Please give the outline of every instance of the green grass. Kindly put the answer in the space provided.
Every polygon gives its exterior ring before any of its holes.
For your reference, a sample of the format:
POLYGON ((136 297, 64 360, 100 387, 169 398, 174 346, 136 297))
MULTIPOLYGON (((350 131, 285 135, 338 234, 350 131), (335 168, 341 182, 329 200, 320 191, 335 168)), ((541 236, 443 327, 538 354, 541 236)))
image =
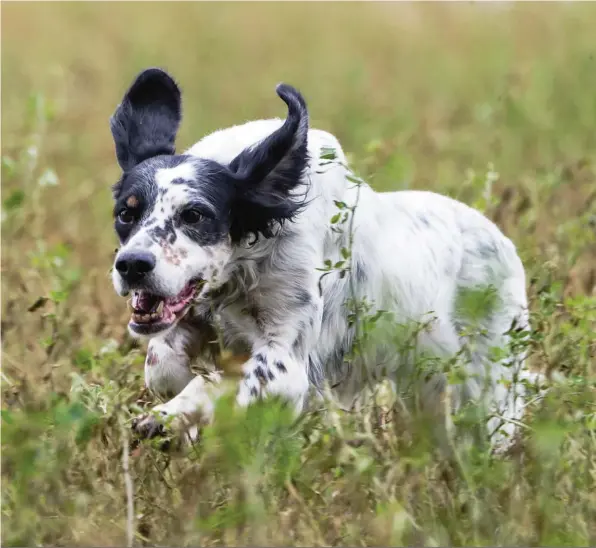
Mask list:
POLYGON ((134 544, 189 545, 596 545, 596 62, 595 6, 588 4, 471 4, 203 3, 3 3, 2 18, 2 545, 124 545, 127 541, 127 498, 122 458, 131 417, 155 400, 142 390, 143 351, 126 337, 126 307, 113 291, 108 274, 117 240, 112 232, 110 186, 119 176, 107 120, 135 74, 148 65, 167 67, 183 85, 185 115, 179 141, 180 150, 216 128, 255 118, 284 115, 273 89, 280 80, 299 87, 308 100, 313 126, 336 133, 359 173, 379 189, 422 188, 449 194, 486 212, 516 244, 526 265, 534 331, 530 347, 532 367, 566 376, 525 419, 524 437, 513 456, 494 458, 478 446, 456 445, 457 463, 448 465, 435 453, 425 421, 393 405, 368 403, 353 413, 311 414, 295 425, 272 403, 239 415, 225 399, 201 445, 191 451, 166 454, 146 443, 130 453, 134 544))

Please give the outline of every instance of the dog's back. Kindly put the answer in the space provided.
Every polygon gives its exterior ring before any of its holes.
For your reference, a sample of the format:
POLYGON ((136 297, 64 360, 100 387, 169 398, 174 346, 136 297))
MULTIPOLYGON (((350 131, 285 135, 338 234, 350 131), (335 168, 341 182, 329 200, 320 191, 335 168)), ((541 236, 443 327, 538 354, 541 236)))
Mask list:
MULTIPOLYGON (((485 397, 505 417, 504 430, 510 431, 511 420, 519 419, 521 386, 511 393, 501 381, 511 381, 523 365, 523 354, 490 363, 489 355, 494 347, 508 346, 511 326, 524 330, 528 328, 524 270, 512 242, 484 215, 462 203, 442 195, 424 191, 376 192, 364 183, 356 186, 340 144, 334 135, 310 128, 308 136, 309 168, 305 176, 309 185, 308 198, 311 202, 286 231, 292 234, 294 245, 316 245, 324 251, 314 268, 321 267, 326 259, 336 264, 342 260, 342 250, 350 246, 351 271, 342 277, 340 268, 324 277, 321 282, 323 305, 320 337, 309 353, 310 377, 314 384, 329 383, 347 408, 366 384, 366 376, 379 379, 386 375, 399 380, 412 373, 412 356, 407 351, 398 357, 387 337, 368 349, 364 357, 347 366, 347 360, 355 335, 344 306, 353 296, 371 304, 370 315, 380 310, 388 311, 389 325, 427 323, 417 334, 417 348, 439 357, 451 357, 461 352, 466 344, 468 382, 451 390, 452 404, 456 409, 467 401, 485 397), (339 231, 328 222, 338 211, 337 202, 356 208, 353 224, 346 223, 339 231), (481 316, 471 318, 465 308, 469 293, 491 309, 481 316)), ((256 121, 218 131, 205 137, 187 152, 224 163, 234 158, 241 150, 258 142, 280 127, 282 120, 256 121)), ((428 399, 433 404, 441 399, 445 388, 444 375, 429 382, 428 399)), ((488 426, 492 430, 500 419, 493 419, 488 426)))

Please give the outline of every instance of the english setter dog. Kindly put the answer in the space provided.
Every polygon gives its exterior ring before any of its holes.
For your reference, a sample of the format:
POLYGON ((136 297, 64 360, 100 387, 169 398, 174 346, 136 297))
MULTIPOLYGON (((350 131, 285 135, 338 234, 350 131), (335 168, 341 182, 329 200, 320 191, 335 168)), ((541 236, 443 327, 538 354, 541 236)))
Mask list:
POLYGON ((209 134, 181 155, 175 153, 175 140, 181 119, 181 91, 173 79, 162 69, 150 68, 138 75, 110 120, 122 177, 113 188, 115 228, 121 244, 114 261, 113 282, 118 295, 131 297, 130 333, 149 341, 144 374, 147 388, 169 400, 133 423, 140 436, 151 437, 162 430, 163 416, 188 430, 189 425, 212 418, 219 377, 194 376, 189 364, 200 355, 215 358, 221 343, 246 357, 235 400, 241 407, 267 396, 279 396, 301 413, 308 401, 331 392, 343 408, 349 408, 370 380, 390 379, 397 390, 420 365, 420 355, 457 360, 467 375, 459 384, 447 383, 444 370, 422 375, 420 398, 429 408, 459 410, 465 403, 486 404, 492 411, 486 427, 502 438, 511 436, 524 408, 523 382, 510 389, 516 378, 526 375, 523 347, 494 357, 494 348, 510 348, 515 333, 529 330, 524 269, 512 242, 483 214, 448 197, 425 191, 377 192, 353 176, 339 142, 330 133, 310 128, 307 106, 299 91, 282 83, 275 89, 288 108, 286 119, 256 120, 209 134), (457 302, 462 292, 490 286, 497 303, 473 330, 457 302), (367 314, 385 317, 383 335, 359 353, 352 352, 358 327, 353 302, 367 302, 367 314), (391 342, 393 335, 412 322, 422 325, 413 335, 415 344, 399 352, 391 342))

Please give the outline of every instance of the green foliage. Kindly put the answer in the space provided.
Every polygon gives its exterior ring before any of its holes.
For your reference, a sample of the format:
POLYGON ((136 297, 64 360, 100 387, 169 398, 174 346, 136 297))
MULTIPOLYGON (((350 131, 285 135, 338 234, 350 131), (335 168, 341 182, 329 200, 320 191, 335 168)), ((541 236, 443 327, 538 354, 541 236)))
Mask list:
MULTIPOLYGON (((2 10, 2 307, 2 545, 124 545, 129 527, 123 456, 128 454, 134 509, 132 528, 136 545, 270 545, 587 546, 596 544, 596 260, 596 214, 594 6, 580 4, 415 6, 405 3, 321 4, 180 4, 173 19, 170 5, 157 3, 148 10, 130 3, 8 3, 2 10), (485 411, 470 405, 453 418, 462 434, 450 439, 455 458, 448 462, 435 451, 434 422, 421 411, 406 383, 395 394, 383 383, 347 414, 330 404, 295 421, 281 402, 273 401, 241 411, 234 408, 231 395, 218 402, 215 423, 204 430, 197 446, 161 451, 159 443, 131 443, 130 419, 157 402, 143 390, 143 350, 126 337, 126 309, 111 287, 109 273, 115 241, 111 225, 111 185, 119 177, 107 120, 132 76, 148 65, 167 66, 184 86, 185 112, 178 147, 181 151, 206 132, 247 119, 283 115, 272 89, 282 79, 302 89, 309 103, 313 125, 337 134, 355 171, 379 190, 430 189, 462 199, 491 217, 517 245, 527 269, 532 331, 529 337, 513 332, 511 348, 494 349, 494 359, 502 359, 513 349, 527 349, 531 366, 553 376, 553 383, 543 401, 533 401, 523 422, 523 435, 513 454, 497 457, 473 437, 485 411)), ((391 352, 412 353, 426 322, 398 324, 390 314, 362 298, 347 301, 347 313, 359 336, 349 361, 366 360, 369 347, 384 344, 391 352)), ((351 241, 356 203, 338 201, 330 223, 342 252, 320 264, 321 284, 335 276, 350 284, 352 269, 351 241)), ((462 290, 456 305, 469 330, 499 306, 493 287, 462 290)), ((416 354, 417 376, 445 372, 452 388, 465 380, 459 355, 449 360, 416 354)), ((316 170, 329 170, 339 160, 334 148, 325 148, 316 170)))
POLYGON ((498 307, 499 305, 497 288, 491 285, 486 287, 461 288, 456 296, 455 309, 458 317, 465 321, 472 323, 477 324, 488 318, 493 314, 498 313, 498 307))

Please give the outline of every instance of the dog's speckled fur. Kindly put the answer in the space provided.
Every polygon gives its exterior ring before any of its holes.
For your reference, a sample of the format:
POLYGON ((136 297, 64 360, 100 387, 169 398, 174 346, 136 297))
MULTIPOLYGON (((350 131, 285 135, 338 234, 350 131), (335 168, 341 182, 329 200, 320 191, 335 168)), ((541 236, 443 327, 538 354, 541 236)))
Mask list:
MULTIPOLYGON (((162 414, 182 416, 199 407, 208 421, 213 407, 206 395, 204 379, 191 375, 189 361, 210 346, 218 329, 227 345, 248 348, 251 354, 238 387, 237 402, 244 406, 265 395, 278 395, 288 399, 298 412, 303 409, 309 392, 319 393, 327 382, 341 403, 349 407, 370 378, 378 380, 389 375, 398 388, 416 363, 410 351, 398 355, 387 341, 378 343, 348 366, 345 359, 355 338, 345 303, 352 295, 390 313, 392 325, 431 320, 417 336, 417 349, 439 357, 456 356, 467 342, 465 366, 470 377, 465 383, 450 387, 450 403, 454 409, 471 400, 482 400, 493 406, 506 421, 519 419, 523 407, 521 387, 512 391, 499 381, 524 372, 522 353, 494 363, 487 358, 491 348, 508 344, 510 328, 529 329, 524 270, 513 244, 482 214, 455 200, 429 192, 413 191, 378 193, 365 184, 356 188, 339 142, 329 133, 309 128, 306 105, 299 92, 288 86, 277 87, 289 110, 287 119, 254 121, 209 134, 182 155, 174 154, 174 141, 181 117, 180 90, 170 77, 159 69, 150 69, 139 76, 114 114, 112 126, 123 179, 114 187, 116 228, 122 244, 119 255, 136 250, 151 253, 156 265, 139 287, 126 283, 115 268, 113 278, 116 290, 123 295, 139 288, 174 297, 193 278, 207 281, 190 312, 169 330, 150 336, 145 372, 149 389, 174 398, 158 407, 162 414), (455 305, 462 290, 489 286, 495 289, 498 308, 481 320, 481 334, 463 340, 461 332, 468 324, 455 305), (348 247, 348 234, 332 230, 331 218, 338 212, 336 201, 352 206, 357 200, 349 272, 343 277, 338 271, 321 277, 324 260, 340 261, 342 248, 348 247), (334 149, 334 160, 320 160, 324 151, 334 149), (189 208, 197 213, 184 215, 189 208)), ((427 379, 421 394, 431 407, 444 400, 445 378, 437 374, 427 379)), ((152 419, 147 417, 136 424, 139 431, 149 433, 152 419)), ((505 422, 505 434, 513 434, 513 422, 505 422)), ((488 425, 491 430, 499 419, 492 417, 488 425)))

